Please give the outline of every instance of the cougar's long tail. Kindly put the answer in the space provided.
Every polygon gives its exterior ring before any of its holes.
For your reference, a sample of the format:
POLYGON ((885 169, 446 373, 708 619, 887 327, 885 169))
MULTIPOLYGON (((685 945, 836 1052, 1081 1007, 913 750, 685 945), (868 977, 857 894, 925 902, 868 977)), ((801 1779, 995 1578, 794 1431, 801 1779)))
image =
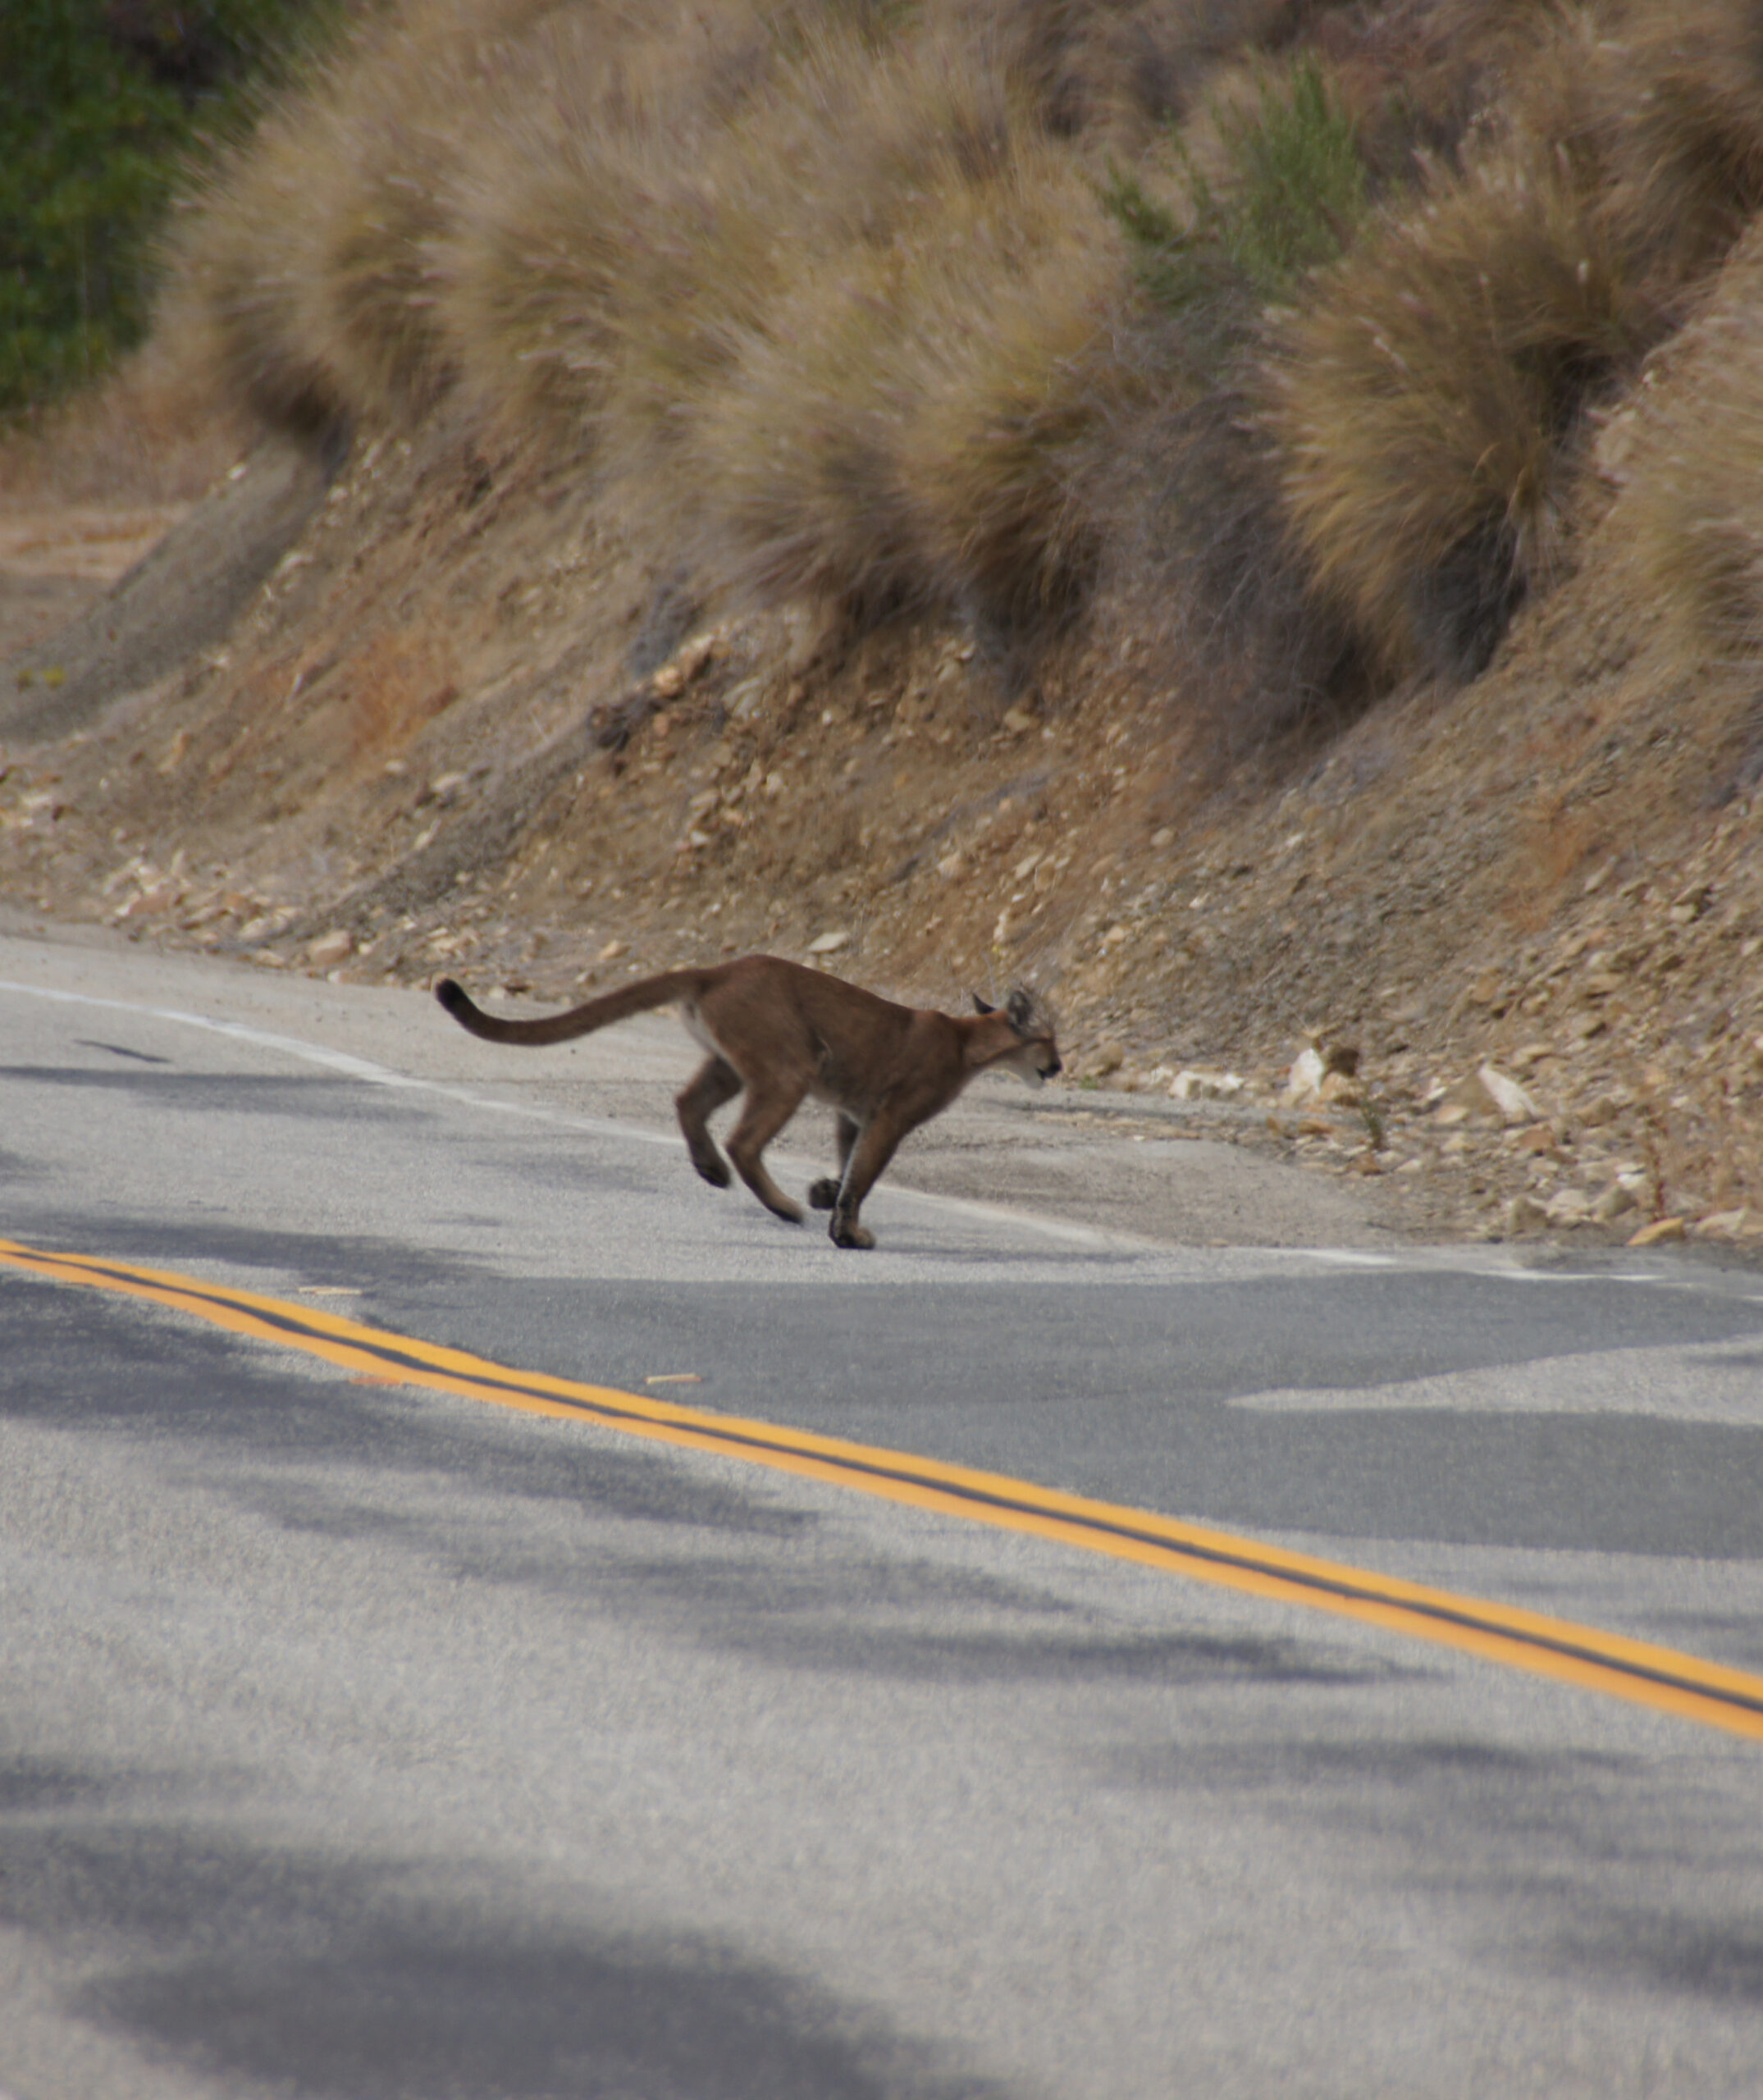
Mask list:
POLYGON ((454 980, 445 978, 436 985, 436 997, 450 1015, 473 1035, 494 1042, 536 1047, 553 1044, 582 1036, 627 1017, 670 1002, 692 993, 699 985, 702 972, 687 968, 646 978, 557 1015, 529 1022, 501 1020, 484 1012, 454 980))

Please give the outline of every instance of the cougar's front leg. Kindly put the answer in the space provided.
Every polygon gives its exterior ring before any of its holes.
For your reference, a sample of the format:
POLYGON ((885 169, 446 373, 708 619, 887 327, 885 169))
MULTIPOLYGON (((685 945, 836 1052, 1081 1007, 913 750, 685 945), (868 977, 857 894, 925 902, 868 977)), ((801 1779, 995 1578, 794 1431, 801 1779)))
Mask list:
POLYGON ((816 1209, 829 1210, 835 1206, 847 1167, 861 1127, 855 1119, 841 1111, 837 1120, 838 1176, 816 1180, 807 1191, 809 1205, 816 1209))
POLYGON ((870 1249, 875 1244, 873 1235, 857 1221, 861 1203, 888 1163, 906 1130, 885 1113, 876 1113, 863 1128, 849 1157, 832 1211, 829 1232, 836 1246, 849 1249, 870 1249))
POLYGON ((707 1118, 740 1092, 743 1083, 736 1070, 719 1056, 711 1055, 676 1098, 676 1112, 695 1171, 705 1180, 717 1188, 728 1188, 731 1179, 728 1167, 707 1128, 707 1118))

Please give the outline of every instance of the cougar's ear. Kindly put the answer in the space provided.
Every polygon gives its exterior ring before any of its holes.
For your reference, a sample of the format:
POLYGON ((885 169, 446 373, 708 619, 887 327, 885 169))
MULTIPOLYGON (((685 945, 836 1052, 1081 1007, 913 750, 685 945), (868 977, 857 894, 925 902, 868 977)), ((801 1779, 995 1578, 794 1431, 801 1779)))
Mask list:
POLYGON ((976 1012, 982 1016, 990 1015, 997 1010, 975 993, 971 997, 976 1012))
POLYGON ((1018 987, 1010 993, 1006 1007, 1006 1016, 1012 1027, 1020 1034, 1029 1034, 1032 1022, 1034 1009, 1031 997, 1025 988, 1018 987))

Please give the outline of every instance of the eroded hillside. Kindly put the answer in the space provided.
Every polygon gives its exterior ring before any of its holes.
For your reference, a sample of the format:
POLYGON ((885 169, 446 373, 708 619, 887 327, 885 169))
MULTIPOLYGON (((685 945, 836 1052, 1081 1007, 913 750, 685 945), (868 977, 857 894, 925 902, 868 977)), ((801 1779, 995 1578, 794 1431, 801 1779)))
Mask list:
MULTIPOLYGON (((1254 1139, 1379 1179, 1397 1216, 1455 1229, 1747 1237, 1763 1203, 1762 728, 1755 708, 1756 495, 1706 494, 1756 441, 1752 269, 1713 229, 1692 284, 1651 278, 1589 377, 1519 409, 1555 432, 1497 500, 1492 551, 1476 515, 1398 503, 1385 472, 1341 542, 1350 587, 1266 514, 1280 499, 1245 390, 1279 360, 1279 328, 1234 281, 1204 305, 1212 391, 1169 409, 1169 340, 1199 322, 1146 302, 1143 221, 1100 216, 1097 240, 1133 340, 1131 396, 1097 389, 1094 327, 1085 336, 1082 427, 1010 422, 1016 511, 967 523, 919 423, 911 482, 872 454, 856 487, 903 568, 883 580, 859 509, 777 514, 756 480, 793 337, 774 326, 738 379, 745 434, 696 515, 687 454, 656 484, 545 439, 429 362, 419 402, 361 399, 263 439, 194 518, 244 497, 320 436, 336 476, 262 582, 176 667, 55 735, 56 695, 90 689, 77 648, 44 635, 14 663, 3 841, 6 894, 46 912, 327 975, 421 983, 440 971, 547 1000, 680 959, 767 947, 938 1003, 1029 976, 1053 993, 1092 1107, 1127 1110, 1132 1092, 1243 1085, 1268 1112, 1254 1139), (1389 547, 1405 536, 1426 587, 1403 596, 1389 547), (1288 1089, 1293 1058, 1314 1040, 1311 1085, 1288 1089), (760 555, 785 543, 813 559, 792 568, 760 555), (1217 483, 1216 546, 1195 549, 1217 483)), ((1477 9, 1267 11, 1277 65, 1328 62, 1336 111, 1383 105, 1361 84, 1410 48, 1471 101, 1500 78, 1495 43, 1464 30, 1477 9)), ((1443 176, 1390 171, 1401 155, 1361 114, 1370 217, 1335 230, 1344 259, 1303 262, 1312 315, 1345 283, 1360 298, 1382 240, 1409 257, 1443 176)), ((1512 177, 1525 132, 1496 98, 1455 116, 1455 199, 1512 177)), ((1216 52, 1189 98, 1190 136, 1229 175, 1231 76, 1216 52)), ((186 525, 159 550, 155 599, 201 591, 213 553, 186 525)), ((1618 171, 1596 195, 1642 182, 1632 150, 1595 110, 1581 132, 1618 171)), ((737 403, 697 381, 689 412, 724 444, 737 403)), ((1251 267, 1196 221, 1183 266, 1251 267)), ((1146 120, 1113 105, 1089 131, 1117 156, 1146 120)), ((1018 116, 1030 160, 1089 135, 1018 116)), ((1183 201, 1150 131, 1140 198, 1183 201)), ((1522 381, 1539 368, 1508 326, 1496 346, 1522 381)), ((1351 418, 1354 375, 1335 372, 1329 414, 1351 418)), ((1282 377, 1258 429, 1295 413, 1282 377)), ((1034 211, 1073 179, 1047 162, 1034 211)), ((1715 194, 1742 221, 1744 167, 1715 194)), ((823 431, 828 404, 802 396, 803 427, 823 431)))

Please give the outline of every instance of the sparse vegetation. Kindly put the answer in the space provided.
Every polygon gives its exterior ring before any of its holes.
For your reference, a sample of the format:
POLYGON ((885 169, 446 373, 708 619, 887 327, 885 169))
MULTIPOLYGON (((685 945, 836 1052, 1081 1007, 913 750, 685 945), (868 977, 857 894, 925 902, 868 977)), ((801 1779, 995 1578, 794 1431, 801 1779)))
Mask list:
POLYGON ((1253 68, 1237 97, 1222 98, 1208 107, 1216 172, 1210 174, 1177 129, 1169 135, 1177 173, 1174 202, 1159 202, 1139 175, 1113 164, 1101 198, 1129 240, 1137 282, 1156 306, 1194 326, 1203 339, 1227 340, 1253 308, 1290 294, 1301 272, 1336 258, 1349 243, 1367 207, 1368 181, 1354 124, 1314 57, 1304 53, 1285 68, 1253 68))
POLYGON ((1717 262, 1763 204, 1763 17, 1745 0, 1683 0, 1675 6, 1633 0, 1619 13, 1595 71, 1596 118, 1608 166, 1609 208, 1621 225, 1624 240, 1644 265, 1682 281, 1717 262))
POLYGON ((1271 420, 1281 446, 1286 507, 1320 591, 1341 600, 1392 673, 1420 666, 1448 675, 1471 677, 1485 664, 1516 605, 1550 578, 1564 541, 1582 412, 1588 400, 1634 364, 1658 327, 1656 312, 1576 185, 1551 162, 1492 161, 1389 220, 1289 323, 1274 377, 1278 395, 1271 420))
MULTIPOLYGON (((812 952, 940 997, 971 965, 1061 974, 1071 1011, 1158 1085, 1151 1042, 1187 1057, 1249 1041, 1271 1098, 1299 1028, 1350 1026, 1377 1071, 1355 1129, 1300 1140, 1497 1229, 1591 1212, 1604 1231, 1760 1199, 1763 1040, 1756 962, 1763 755, 1763 365, 1758 349, 1763 42, 1740 0, 385 0, 203 169, 176 221, 175 276, 145 353, 0 460, 19 542, 45 509, 195 500, 237 460, 252 415, 347 455, 323 507, 222 649, 8 780, 0 831, 10 895, 308 968, 350 939, 349 974, 410 983, 453 958, 560 1001, 595 976, 747 944, 812 952), (1431 1089, 1488 1055, 1534 1090, 1548 1125, 1442 1139, 1431 1089), (163 480, 138 454, 154 422, 205 436, 163 480), (1555 600, 1491 665, 1510 618, 1552 591, 1555 600)), ((77 675, 39 653, 16 674, 32 708, 77 675)))
POLYGON ((152 287, 152 244, 182 163, 240 121, 249 95, 281 66, 297 29, 310 33, 320 24, 321 0, 212 0, 194 11, 148 0, 126 11, 94 0, 10 0, 0 16, 0 416, 42 407, 100 375, 145 331, 152 287))
POLYGON ((1637 3, 1545 17, 1511 67, 1511 92, 1461 171, 1436 176, 1414 206, 1393 209, 1289 323, 1273 375, 1286 510, 1318 590, 1344 609, 1391 676, 1417 669, 1461 678, 1482 669, 1517 606, 1553 579, 1569 534, 1586 447, 1585 412, 1632 382, 1644 353, 1692 312, 1700 289, 1763 200, 1763 33, 1738 0, 1673 10, 1637 3))
POLYGON ((1579 10, 1457 0, 1358 11, 1138 0, 1108 10, 875 0, 717 0, 680 22, 581 0, 412 0, 356 36, 208 178, 180 233, 167 328, 259 416, 308 433, 413 422, 451 393, 503 442, 573 469, 706 600, 817 600, 859 625, 910 607, 954 609, 1015 661, 1083 610, 1098 582, 1160 597, 1169 651, 1231 650, 1231 707, 1272 728, 1325 693, 1363 696, 1412 672, 1473 678, 1521 603, 1551 585, 1572 541, 1592 409, 1616 401, 1650 348, 1682 322, 1763 197, 1763 34, 1742 0, 1615 0, 1579 10))
POLYGON ((1624 508, 1644 587, 1668 614, 1668 625, 1690 676, 1706 661, 1754 664, 1763 654, 1763 276, 1755 253, 1746 253, 1720 307, 1708 317, 1690 349, 1694 368, 1683 372, 1668 408, 1648 410, 1635 450, 1624 508))

